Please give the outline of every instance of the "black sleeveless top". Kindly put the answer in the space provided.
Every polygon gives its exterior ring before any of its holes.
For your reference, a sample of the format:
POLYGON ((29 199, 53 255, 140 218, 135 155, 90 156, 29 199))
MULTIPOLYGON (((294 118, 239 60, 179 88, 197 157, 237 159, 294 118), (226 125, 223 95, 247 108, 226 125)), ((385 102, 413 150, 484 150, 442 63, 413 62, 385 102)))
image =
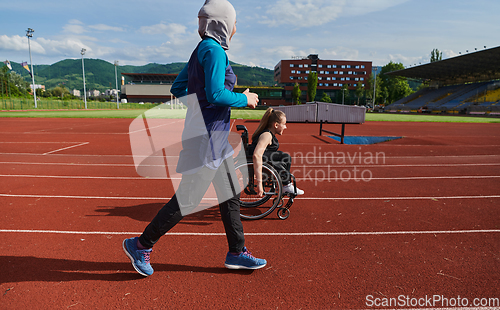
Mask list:
POLYGON ((271 144, 267 146, 264 153, 270 153, 278 151, 279 147, 279 143, 277 138, 276 137, 269 129, 265 129, 253 140, 251 145, 249 145, 248 149, 249 155, 253 155, 253 153, 256 147, 261 134, 265 132, 269 132, 272 136, 272 140, 271 144))

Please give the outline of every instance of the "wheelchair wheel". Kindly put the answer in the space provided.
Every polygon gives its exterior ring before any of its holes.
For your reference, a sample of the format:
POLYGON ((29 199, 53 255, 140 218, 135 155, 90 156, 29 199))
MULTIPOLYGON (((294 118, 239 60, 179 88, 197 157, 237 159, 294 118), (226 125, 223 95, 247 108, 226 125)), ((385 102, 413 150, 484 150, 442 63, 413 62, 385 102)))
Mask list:
POLYGON ((253 162, 248 162, 242 164, 236 165, 236 173, 240 187, 242 190, 240 194, 240 214, 242 219, 260 219, 270 214, 280 203, 282 199, 282 183, 278 174, 274 168, 264 162, 262 170, 264 193, 264 197, 258 197, 257 192, 257 187, 254 182, 254 177, 253 162))

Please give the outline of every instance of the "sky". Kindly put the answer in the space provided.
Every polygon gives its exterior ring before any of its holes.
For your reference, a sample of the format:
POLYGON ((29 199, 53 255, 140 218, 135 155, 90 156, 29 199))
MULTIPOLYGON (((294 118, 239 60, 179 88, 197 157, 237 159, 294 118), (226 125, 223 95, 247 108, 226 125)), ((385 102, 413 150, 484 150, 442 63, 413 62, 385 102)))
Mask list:
MULTIPOLYGON (((392 61, 408 67, 429 62, 431 51, 436 48, 443 52, 443 59, 487 48, 500 46, 500 21, 497 16, 500 11, 500 1, 496 0, 254 0, 231 0, 237 12, 237 31, 227 52, 230 60, 242 64, 272 69, 280 60, 317 53, 321 59, 372 61, 373 66, 382 66, 392 61)), ((74 1, 21 0, 11 1, 0 1, 0 61, 30 62, 26 32, 29 27, 35 30, 31 39, 31 52, 34 65, 52 64, 65 59, 80 59, 82 47, 86 49, 85 58, 102 59, 112 63, 118 60, 120 65, 143 65, 149 63, 166 64, 176 62, 187 62, 193 50, 200 40, 197 30, 197 14, 205 0, 100 0, 74 1)))

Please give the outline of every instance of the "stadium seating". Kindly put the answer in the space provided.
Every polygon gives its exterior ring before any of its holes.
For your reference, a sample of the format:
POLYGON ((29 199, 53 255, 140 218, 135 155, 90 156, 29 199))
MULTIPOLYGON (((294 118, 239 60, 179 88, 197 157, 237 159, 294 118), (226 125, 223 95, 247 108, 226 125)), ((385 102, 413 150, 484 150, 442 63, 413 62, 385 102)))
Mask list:
POLYGON ((386 107, 386 111, 397 111, 406 112, 420 110, 436 113, 445 112, 457 113, 472 110, 476 112, 479 110, 486 112, 496 110, 500 107, 500 85, 497 80, 490 82, 485 82, 446 86, 438 88, 431 87, 420 90, 409 96, 399 100, 392 104, 386 107))

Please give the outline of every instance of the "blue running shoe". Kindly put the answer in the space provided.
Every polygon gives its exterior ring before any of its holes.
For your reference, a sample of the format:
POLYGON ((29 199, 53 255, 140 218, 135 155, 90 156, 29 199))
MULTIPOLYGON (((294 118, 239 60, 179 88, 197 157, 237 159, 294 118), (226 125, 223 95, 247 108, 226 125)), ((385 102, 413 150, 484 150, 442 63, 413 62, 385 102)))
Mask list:
POLYGON ((137 246, 137 242, 138 236, 133 238, 125 239, 122 244, 126 255, 129 257, 135 270, 141 275, 146 276, 152 275, 154 271, 150 264, 150 254, 152 251, 152 249, 138 250, 137 246))
POLYGON ((229 269, 248 269, 253 270, 263 268, 268 262, 264 259, 260 259, 256 258, 250 253, 246 247, 244 247, 242 252, 238 255, 232 254, 228 252, 226 258, 225 267, 229 269))

